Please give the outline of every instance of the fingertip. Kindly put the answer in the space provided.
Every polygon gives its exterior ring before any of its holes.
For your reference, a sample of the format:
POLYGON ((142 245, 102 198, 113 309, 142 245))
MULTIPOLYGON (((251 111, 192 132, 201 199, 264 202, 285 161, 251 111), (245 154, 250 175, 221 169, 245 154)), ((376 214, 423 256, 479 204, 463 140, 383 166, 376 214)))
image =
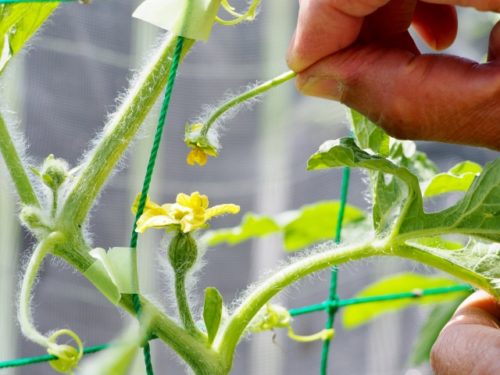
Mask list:
POLYGON ((434 4, 418 2, 415 11, 414 16, 412 21, 412 25, 428 46, 435 50, 442 50, 447 48, 452 45, 456 37, 458 29, 458 21, 456 9, 453 6, 444 4, 434 4))

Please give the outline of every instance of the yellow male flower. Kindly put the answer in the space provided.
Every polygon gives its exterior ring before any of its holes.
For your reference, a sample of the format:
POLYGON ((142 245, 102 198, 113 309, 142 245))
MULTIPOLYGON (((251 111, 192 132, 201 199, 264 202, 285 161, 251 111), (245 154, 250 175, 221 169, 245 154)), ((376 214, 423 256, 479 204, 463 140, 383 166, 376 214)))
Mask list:
POLYGON ((189 165, 193 165, 197 164, 201 166, 205 165, 209 156, 216 157, 218 156, 218 145, 217 141, 213 135, 202 135, 203 124, 199 123, 195 124, 190 124, 186 125, 185 140, 186 145, 192 149, 187 156, 186 160, 189 165))
MULTIPOLYGON (((176 203, 170 203, 159 205, 147 199, 144 212, 137 222, 137 232, 142 233, 147 229, 152 228, 160 228, 177 227, 184 233, 191 232, 204 226, 212 217, 227 214, 237 214, 240 210, 239 205, 229 204, 223 204, 214 206, 209 208, 209 201, 207 196, 203 195, 198 192, 195 192, 190 195, 182 193, 178 194, 176 198, 176 203)), ((140 194, 133 208, 134 213, 137 211, 137 204, 140 194)))

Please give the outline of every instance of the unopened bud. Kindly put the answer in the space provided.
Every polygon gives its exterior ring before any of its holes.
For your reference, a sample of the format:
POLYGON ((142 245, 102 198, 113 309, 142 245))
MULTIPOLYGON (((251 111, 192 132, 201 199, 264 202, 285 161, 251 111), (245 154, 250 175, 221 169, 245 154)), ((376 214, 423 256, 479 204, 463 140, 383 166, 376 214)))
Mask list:
POLYGON ((196 242, 189 233, 184 233, 179 231, 170 242, 168 250, 168 258, 176 274, 185 275, 195 264, 198 257, 198 251, 196 242))
POLYGON ((19 217, 21 221, 25 226, 34 231, 39 230, 43 230, 48 228, 48 226, 44 219, 41 211, 39 208, 31 206, 24 206, 21 210, 19 217))
POLYGON ((58 190, 61 185, 63 184, 67 177, 69 172, 69 168, 68 163, 64 160, 59 158, 55 158, 51 153, 45 160, 42 166, 41 173, 42 180, 44 184, 53 190, 58 190))

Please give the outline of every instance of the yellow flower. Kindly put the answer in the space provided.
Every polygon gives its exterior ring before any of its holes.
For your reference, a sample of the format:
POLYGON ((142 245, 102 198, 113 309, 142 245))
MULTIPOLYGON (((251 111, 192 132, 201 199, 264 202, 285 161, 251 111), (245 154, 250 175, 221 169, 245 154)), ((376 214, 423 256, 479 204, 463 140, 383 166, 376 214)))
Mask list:
MULTIPOLYGON (((233 204, 223 204, 214 206, 209 208, 209 201, 207 196, 203 195, 198 192, 195 192, 189 195, 183 193, 177 194, 176 203, 160 205, 150 201, 148 198, 144 212, 139 219, 137 223, 137 232, 142 233, 147 229, 152 228, 156 228, 179 227, 182 232, 187 233, 205 226, 206 222, 215 216, 226 214, 235 214, 239 212, 240 207, 233 204)), ((133 209, 137 210, 136 203, 133 209)))
POLYGON ((192 149, 187 156, 186 160, 189 165, 193 165, 197 164, 201 166, 205 165, 209 156, 216 157, 218 156, 218 144, 216 139, 210 135, 202 135, 203 124, 199 123, 195 124, 189 124, 186 126, 185 141, 186 145, 192 149))
POLYGON ((202 149, 198 147, 194 147, 188 154, 186 160, 188 164, 193 166, 193 165, 197 164, 201 166, 205 165, 207 161, 207 155, 202 149))

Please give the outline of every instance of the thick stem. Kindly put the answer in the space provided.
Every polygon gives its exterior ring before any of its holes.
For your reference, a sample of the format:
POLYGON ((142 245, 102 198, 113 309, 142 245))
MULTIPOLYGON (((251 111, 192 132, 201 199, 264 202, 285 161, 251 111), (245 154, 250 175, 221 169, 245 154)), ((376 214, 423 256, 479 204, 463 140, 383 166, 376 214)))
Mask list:
MULTIPOLYGON (((59 219, 59 224, 63 226, 73 225, 73 229, 83 223, 93 203, 113 169, 124 153, 160 94, 166 82, 171 63, 171 57, 175 47, 177 36, 171 35, 165 39, 152 63, 145 68, 145 73, 141 75, 125 100, 106 126, 97 145, 91 152, 79 176, 67 198, 59 219)), ((195 41, 186 38, 183 50, 183 58, 195 41)))
POLYGON ((232 108, 248 100, 260 95, 273 88, 279 85, 288 81, 296 76, 296 73, 292 71, 288 71, 245 92, 224 103, 215 111, 211 115, 204 125, 201 131, 201 136, 207 136, 208 132, 213 124, 216 122, 219 117, 232 108))
POLYGON ((52 232, 46 239, 39 243, 30 259, 23 278, 19 300, 18 318, 22 332, 30 340, 44 347, 48 347, 48 338, 38 331, 33 322, 30 306, 32 289, 40 267, 45 256, 53 249, 56 244, 61 242, 65 237, 59 232, 52 232))
POLYGON ((371 242, 353 246, 339 247, 301 259, 289 265, 283 269, 275 273, 271 277, 267 279, 250 294, 233 313, 230 318, 222 333, 218 338, 215 346, 222 356, 222 361, 229 369, 232 363, 235 350, 240 339, 252 319, 267 302, 286 287, 310 274, 325 268, 340 264, 349 261, 379 255, 385 255, 384 252, 385 247, 373 247, 371 242))
POLYGON ((0 151, 19 195, 21 202, 26 205, 30 205, 39 207, 39 202, 18 153, 13 142, 5 121, 0 114, 0 151))

